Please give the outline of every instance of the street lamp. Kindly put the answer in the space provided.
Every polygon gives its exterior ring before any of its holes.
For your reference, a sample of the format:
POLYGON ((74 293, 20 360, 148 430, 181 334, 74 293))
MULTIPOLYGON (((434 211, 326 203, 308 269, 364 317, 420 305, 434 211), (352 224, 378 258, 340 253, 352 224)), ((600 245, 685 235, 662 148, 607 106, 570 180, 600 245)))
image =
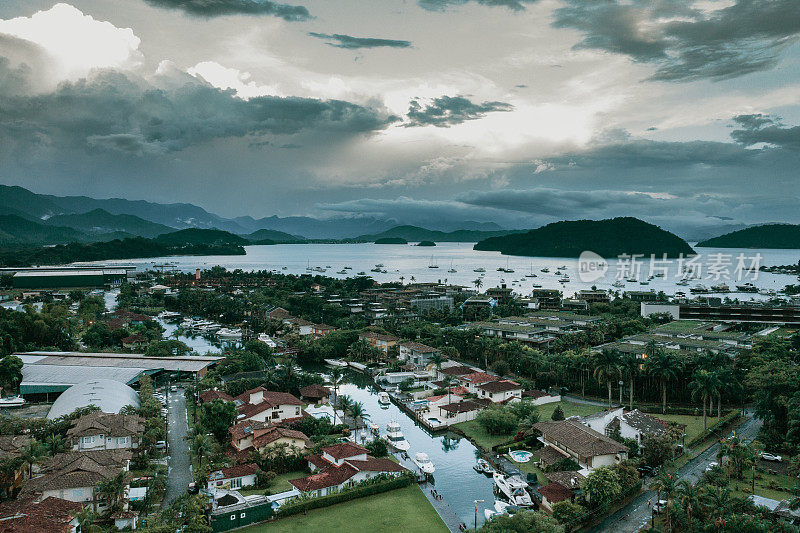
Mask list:
POLYGON ((621 406, 622 405, 623 399, 623 389, 624 383, 621 379, 618 383, 619 385, 619 394, 620 398, 619 402, 621 406))
POLYGON ((477 506, 478 502, 482 503, 486 500, 478 499, 480 500, 474 500, 474 531, 477 531, 477 511, 478 507, 477 506))

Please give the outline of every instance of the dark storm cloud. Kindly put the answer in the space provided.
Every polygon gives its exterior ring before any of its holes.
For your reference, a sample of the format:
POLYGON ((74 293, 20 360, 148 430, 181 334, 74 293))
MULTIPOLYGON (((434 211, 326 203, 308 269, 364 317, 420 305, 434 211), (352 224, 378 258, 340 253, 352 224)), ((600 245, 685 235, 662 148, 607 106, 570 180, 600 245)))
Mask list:
POLYGON ((445 127, 460 124, 466 121, 482 118, 489 112, 505 112, 513 110, 513 105, 506 103, 494 101, 489 101, 477 104, 464 97, 458 96, 454 97, 442 96, 434 99, 430 104, 423 107, 417 98, 411 101, 407 116, 408 120, 404 125, 405 127, 426 126, 431 125, 439 127, 445 127))
POLYGON ((303 6, 299 6, 276 3, 268 0, 144 0, 150 4, 158 7, 172 9, 179 9, 196 16, 211 17, 240 14, 259 15, 269 15, 281 18, 288 21, 302 21, 311 18, 309 11, 303 6))
POLYGON ((797 0, 738 0, 734 5, 708 13, 693 7, 694 0, 567 0, 567 6, 556 10, 554 26, 579 30, 586 36, 576 47, 602 50, 613 53, 628 55, 636 61, 656 65, 655 80, 680 81, 705 78, 716 79, 730 78, 768 69, 775 65, 781 51, 796 40, 800 31, 800 11, 797 0))
MULTIPOLYGON (((381 130, 396 119, 385 112, 338 100, 319 100, 310 98, 263 96, 244 100, 236 97, 233 91, 217 89, 182 73, 172 73, 166 89, 155 86, 145 80, 133 78, 118 72, 106 71, 74 83, 62 83, 54 92, 28 96, 0 93, 0 145, 21 149, 46 146, 69 148, 85 147, 91 151, 114 151, 134 155, 156 154, 175 151, 216 139, 266 135, 288 135, 307 130, 318 135, 359 135, 381 130)), ((0 79, 4 79, 7 71, 0 62, 0 79)))
POLYGON ((539 0, 418 0, 418 4, 423 8, 430 11, 444 11, 450 6, 466 4, 470 2, 474 2, 481 5, 497 7, 505 7, 515 11, 519 11, 524 10, 526 5, 534 3, 539 0))
POLYGON ((800 150, 800 126, 787 127, 782 124, 780 118, 761 114, 752 114, 750 115, 739 115, 733 119, 737 126, 741 128, 731 132, 731 137, 737 142, 747 146, 764 143, 789 150, 800 150))
POLYGON ((310 36, 329 41, 327 44, 334 47, 346 49, 377 48, 378 47, 403 48, 409 48, 413 44, 409 41, 378 38, 363 38, 342 34, 329 34, 309 32, 310 36))

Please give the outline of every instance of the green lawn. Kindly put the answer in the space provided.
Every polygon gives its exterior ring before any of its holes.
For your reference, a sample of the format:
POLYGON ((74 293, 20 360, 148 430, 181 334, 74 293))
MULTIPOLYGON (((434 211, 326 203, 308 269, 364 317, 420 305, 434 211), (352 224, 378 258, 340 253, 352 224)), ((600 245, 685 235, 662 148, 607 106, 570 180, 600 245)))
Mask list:
MULTIPOLYGON (((268 489, 269 494, 275 494, 286 491, 291 490, 292 486, 288 481, 292 479, 303 477, 308 475, 308 472, 298 471, 277 475, 273 480, 268 489)), ((265 489, 247 489, 240 491, 243 495, 261 494, 265 493, 265 489)))
MULTIPOLYGON (((755 490, 755 494, 760 496, 777 500, 792 499, 793 497, 791 491, 794 481, 792 477, 784 475, 777 475, 759 471, 756 471, 755 490)), ((731 480, 731 486, 736 496, 746 497, 751 494, 752 486, 752 472, 744 472, 744 480, 731 480)))
POLYGON ((306 515, 300 514, 273 522, 242 529, 243 533, 266 533, 349 532, 371 531, 394 532, 420 531, 428 533, 448 533, 447 528, 417 485, 412 486, 331 506, 309 511, 306 515))
MULTIPOLYGON (((688 442, 696 436, 703 432, 703 419, 702 414, 698 416, 688 415, 662 414, 654 414, 652 415, 658 418, 670 422, 675 422, 687 425, 686 432, 686 442, 688 442)), ((707 426, 710 427, 717 422, 717 417, 707 416, 707 426)))
MULTIPOLYGON (((489 435, 477 421, 467 421, 452 426, 459 429, 480 448, 485 451, 490 450, 493 446, 507 442, 513 437, 514 433, 499 436, 489 435)), ((582 416, 589 415, 604 409, 600 406, 582 404, 566 401, 561 401, 542 405, 537 407, 541 421, 549 421, 557 406, 561 405, 565 417, 577 415, 582 416)))

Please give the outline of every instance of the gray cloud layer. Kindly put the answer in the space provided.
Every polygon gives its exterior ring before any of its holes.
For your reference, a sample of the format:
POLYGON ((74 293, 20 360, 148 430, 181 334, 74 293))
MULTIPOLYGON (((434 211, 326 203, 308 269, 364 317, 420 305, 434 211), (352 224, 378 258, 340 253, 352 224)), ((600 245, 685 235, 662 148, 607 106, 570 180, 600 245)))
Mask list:
POLYGON ((763 143, 790 150, 800 150, 800 126, 785 127, 779 118, 760 114, 734 116, 734 121, 741 129, 732 131, 731 136, 737 142, 747 146, 763 143))
POLYGON ((481 5, 489 6, 506 7, 515 11, 524 10, 526 5, 537 2, 539 0, 418 0, 418 4, 425 9, 431 11, 444 11, 449 7, 455 5, 461 5, 466 4, 472 1, 481 5))
POLYGON ((704 78, 720 79, 734 77, 770 68, 775 64, 781 51, 796 40, 800 31, 800 11, 796 0, 738 0, 734 5, 708 13, 695 9, 693 0, 600 0, 588 2, 583 0, 567 0, 568 6, 555 11, 555 26, 578 29, 586 35, 577 47, 604 50, 608 52, 627 55, 639 62, 655 64, 657 68, 653 78, 658 80, 681 81, 704 78))
POLYGON ((373 48, 377 47, 408 48, 412 46, 411 41, 376 38, 364 38, 356 37, 344 34, 329 34, 309 32, 310 36, 329 41, 326 44, 333 47, 349 49, 373 48))
MULTIPOLYGON (((114 151, 137 155, 172 152, 215 139, 265 135, 290 135, 307 130, 319 135, 357 135, 381 130, 397 119, 385 112, 338 100, 320 100, 308 98, 263 96, 244 100, 236 97, 233 91, 217 89, 181 72, 173 71, 158 85, 114 71, 102 71, 75 83, 63 83, 53 92, 31 96, 0 92, 0 138, 7 147, 15 146, 22 150, 39 147, 87 148, 91 151, 114 151)), ((19 69, 11 73, 0 60, 0 79, 20 76, 19 69)))
POLYGON ((462 96, 451 97, 446 95, 434 99, 430 104, 423 107, 417 99, 411 101, 407 116, 408 120, 404 125, 405 127, 424 126, 432 125, 439 127, 446 127, 481 118, 490 112, 505 112, 513 110, 513 105, 506 103, 494 101, 489 101, 477 104, 462 96))
POLYGON ((301 21, 311 18, 309 11, 303 6, 299 6, 276 3, 269 0, 144 0, 157 7, 182 10, 192 15, 210 17, 240 14, 259 15, 272 15, 288 21, 301 21))

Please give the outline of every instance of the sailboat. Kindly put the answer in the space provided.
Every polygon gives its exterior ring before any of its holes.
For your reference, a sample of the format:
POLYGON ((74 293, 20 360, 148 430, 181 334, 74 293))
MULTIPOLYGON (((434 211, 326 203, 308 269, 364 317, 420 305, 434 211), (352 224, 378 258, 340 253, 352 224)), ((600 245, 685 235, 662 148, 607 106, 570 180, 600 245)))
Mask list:
POLYGON ((533 278, 538 276, 533 272, 532 262, 530 266, 530 272, 524 276, 526 277, 533 278))
POLYGON ((453 263, 451 259, 450 268, 447 272, 450 273, 456 273, 457 271, 457 270, 453 268, 453 263))
POLYGON ((440 267, 434 261, 434 256, 431 256, 431 261, 429 265, 428 264, 428 268, 433 268, 437 269, 440 267))
POLYGON ((507 264, 505 270, 506 273, 514 273, 515 271, 513 269, 509 268, 509 261, 507 258, 507 264))

